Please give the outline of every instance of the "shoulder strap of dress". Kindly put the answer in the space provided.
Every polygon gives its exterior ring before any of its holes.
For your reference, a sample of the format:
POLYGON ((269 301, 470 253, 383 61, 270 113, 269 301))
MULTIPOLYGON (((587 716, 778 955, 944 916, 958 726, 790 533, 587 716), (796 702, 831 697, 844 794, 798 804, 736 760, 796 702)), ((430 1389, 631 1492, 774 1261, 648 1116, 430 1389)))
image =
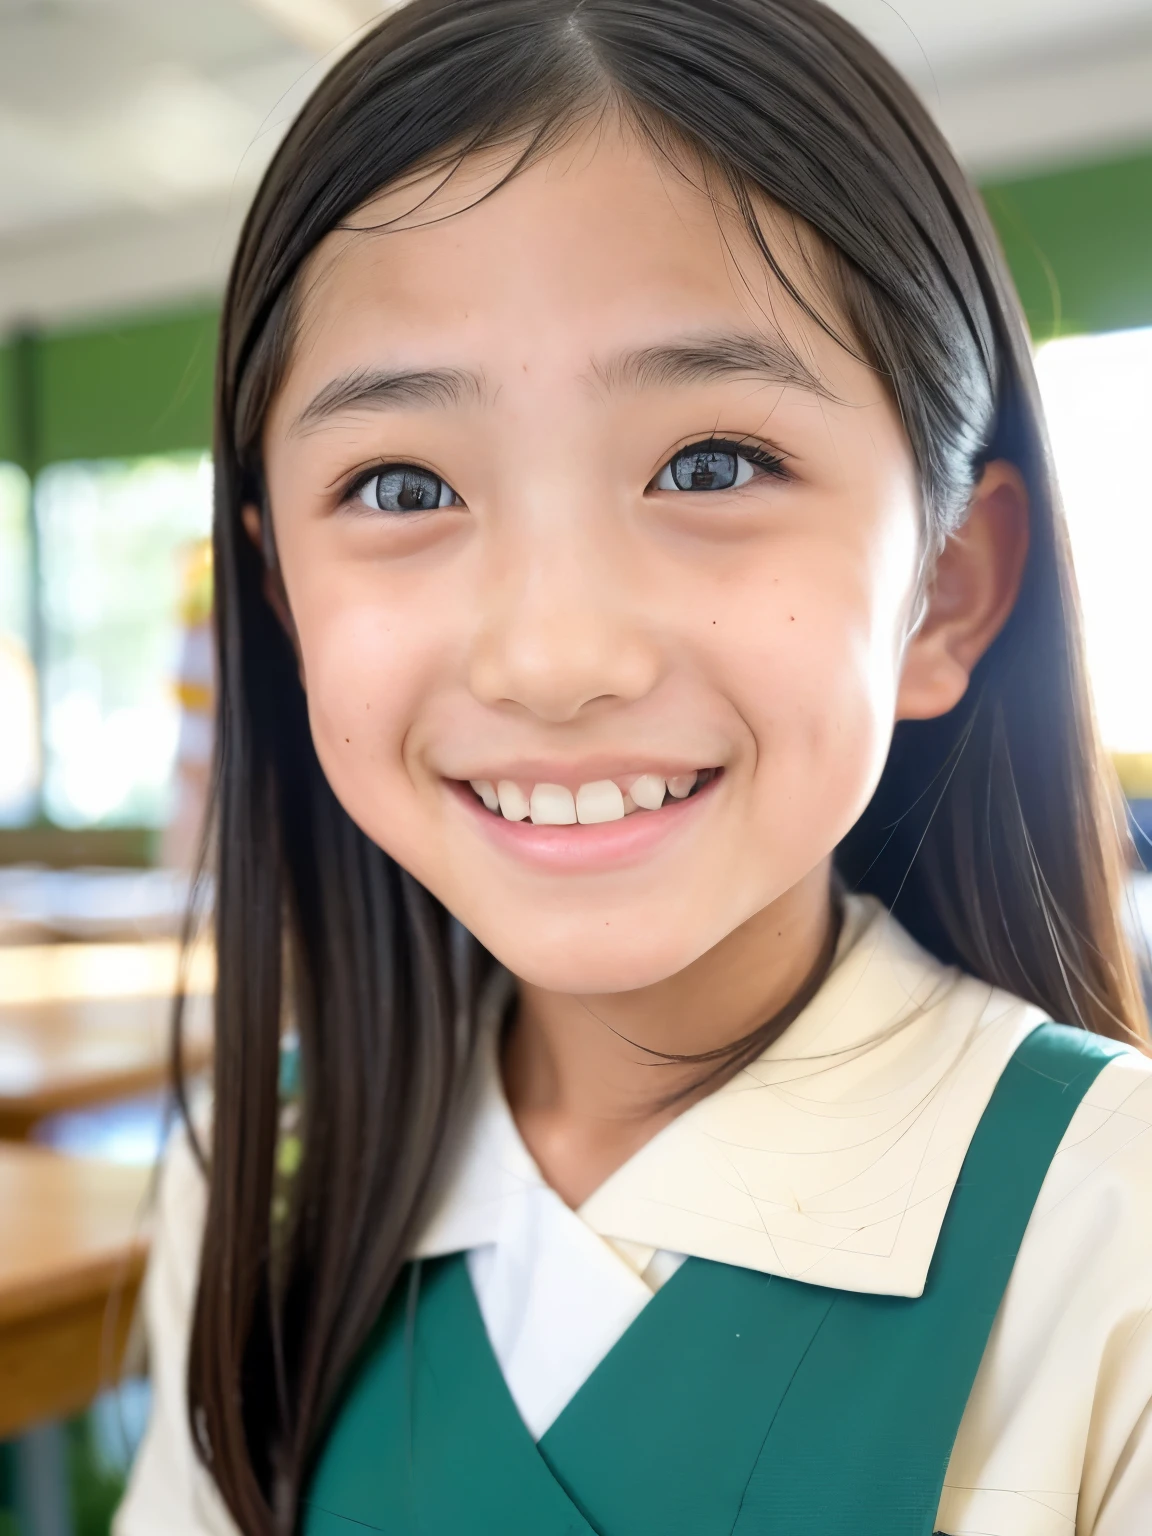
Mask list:
POLYGON ((974 1135, 945 1217, 924 1293, 915 1300, 840 1292, 781 1405, 745 1494, 734 1536, 781 1529, 802 1536, 851 1532, 855 1536, 927 1536, 931 1534, 953 1444, 1002 1298, 1049 1165, 1082 1099, 1104 1066, 1127 1047, 1065 1026, 1041 1024, 1021 1043, 1002 1074, 974 1135))

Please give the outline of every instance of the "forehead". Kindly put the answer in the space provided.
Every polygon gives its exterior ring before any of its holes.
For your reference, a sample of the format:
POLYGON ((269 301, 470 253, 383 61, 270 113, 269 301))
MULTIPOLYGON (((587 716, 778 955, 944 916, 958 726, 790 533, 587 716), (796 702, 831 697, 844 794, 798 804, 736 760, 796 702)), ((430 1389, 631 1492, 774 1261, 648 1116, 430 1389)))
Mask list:
MULTIPOLYGON (((835 394, 876 394, 876 381, 798 305, 758 251, 745 222, 704 164, 659 153, 635 131, 604 125, 574 134, 550 154, 518 168, 523 144, 492 148, 419 172, 381 193, 323 242, 311 260, 302 285, 293 373, 309 374, 385 355, 401 362, 445 361, 479 367, 493 380, 512 370, 569 374, 586 369, 589 357, 646 345, 673 332, 755 329, 784 338, 835 394)), ((772 253, 804 296, 843 335, 846 329, 829 294, 819 241, 808 228, 763 199, 756 213, 772 253)))

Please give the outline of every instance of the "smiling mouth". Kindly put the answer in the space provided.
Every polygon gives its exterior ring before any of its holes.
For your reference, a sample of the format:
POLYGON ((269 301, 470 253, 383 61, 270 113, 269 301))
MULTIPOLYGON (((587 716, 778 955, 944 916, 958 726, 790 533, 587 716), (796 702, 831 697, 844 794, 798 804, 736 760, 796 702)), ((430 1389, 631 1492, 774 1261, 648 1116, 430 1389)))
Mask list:
POLYGON ((666 777, 655 774, 628 774, 616 779, 603 779, 580 785, 576 790, 553 783, 479 779, 467 781, 476 800, 491 814, 507 821, 553 826, 602 824, 653 811, 692 798, 722 773, 720 768, 706 768, 666 777))

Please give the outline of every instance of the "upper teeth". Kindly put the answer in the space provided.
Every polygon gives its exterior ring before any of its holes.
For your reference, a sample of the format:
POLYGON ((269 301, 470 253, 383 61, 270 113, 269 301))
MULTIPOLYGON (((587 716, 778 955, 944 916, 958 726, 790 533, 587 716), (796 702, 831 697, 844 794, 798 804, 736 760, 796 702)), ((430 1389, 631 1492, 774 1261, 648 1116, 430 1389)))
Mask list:
MULTIPOLYGON (((623 792, 611 779, 581 785, 575 798, 575 814, 578 821, 583 824, 601 823, 623 818, 625 811, 623 792)), ((539 785, 533 794, 533 802, 539 791, 539 785)), ((533 820, 537 819, 533 805, 533 820)))
POLYGON ((494 812, 500 809, 500 801, 496 790, 492 782, 480 780, 481 781, 470 781, 473 789, 480 797, 488 810, 494 812))
POLYGON ((470 780, 471 787, 491 812, 499 811, 506 820, 521 821, 530 818, 534 824, 547 825, 594 824, 620 819, 637 808, 656 810, 664 804, 665 792, 678 799, 684 799, 696 784, 698 773, 692 772, 664 777, 652 773, 625 777, 623 786, 610 778, 581 785, 574 794, 567 787, 549 783, 536 783, 528 793, 515 781, 470 780))
MULTIPOLYGON (((637 806, 647 809, 658 809, 663 804, 666 782, 662 777, 654 774, 646 774, 639 777, 631 786, 629 792, 637 806)), ((694 774, 690 777, 695 778, 694 774)))

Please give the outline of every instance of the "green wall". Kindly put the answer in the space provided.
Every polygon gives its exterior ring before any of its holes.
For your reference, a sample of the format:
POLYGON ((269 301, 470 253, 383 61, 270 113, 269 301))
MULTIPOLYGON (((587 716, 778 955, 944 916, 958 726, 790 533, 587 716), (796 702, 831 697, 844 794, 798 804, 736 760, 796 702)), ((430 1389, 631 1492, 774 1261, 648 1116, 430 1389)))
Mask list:
POLYGON ((205 446, 210 439, 211 397, 216 331, 215 310, 185 313, 112 329, 75 331, 47 336, 39 349, 38 383, 41 393, 41 463, 97 456, 117 457, 205 446))
POLYGON ((17 446, 13 429, 13 414, 14 396, 12 376, 12 350, 10 346, 0 346, 0 461, 11 461, 18 458, 17 446))
POLYGON ((1057 335, 1152 325, 1152 152, 1023 179, 984 183, 982 190, 1003 245, 1035 338, 1041 340, 1057 335))
MULTIPOLYGON (((48 462, 85 457, 120 457, 206 446, 210 440, 211 391, 216 323, 215 310, 205 307, 53 332, 0 345, 0 458, 19 461, 32 470, 48 462), (30 393, 32 410, 17 409, 30 393)), ((1152 325, 1152 150, 1101 163, 1022 178, 986 182, 983 188, 1037 341, 1058 334, 1152 325)))
POLYGON ((217 319, 215 308, 205 307, 11 339, 0 350, 0 457, 17 460, 32 471, 47 463, 80 458, 125 457, 206 447, 210 440, 212 386, 217 319), (17 410, 21 380, 31 396, 32 410, 17 410))

